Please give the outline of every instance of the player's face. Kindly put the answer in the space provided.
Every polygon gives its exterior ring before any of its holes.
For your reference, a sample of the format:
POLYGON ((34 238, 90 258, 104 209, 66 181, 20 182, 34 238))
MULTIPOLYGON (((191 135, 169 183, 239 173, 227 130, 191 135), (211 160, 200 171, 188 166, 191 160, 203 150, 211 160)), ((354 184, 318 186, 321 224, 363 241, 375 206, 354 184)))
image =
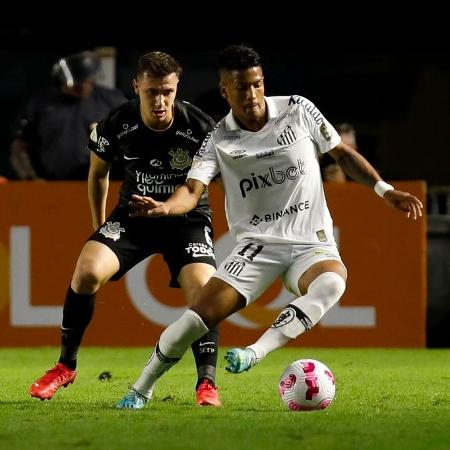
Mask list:
POLYGON ((240 71, 223 71, 221 74, 220 90, 222 95, 227 101, 231 108, 236 119, 247 128, 252 131, 256 131, 266 124, 266 109, 264 97, 264 86, 262 68, 258 66, 240 71))
POLYGON ((146 72, 133 81, 135 93, 139 96, 140 100, 142 117, 145 124, 150 127, 159 130, 167 128, 172 122, 174 105, 179 79, 175 72, 163 77, 154 77, 146 72))

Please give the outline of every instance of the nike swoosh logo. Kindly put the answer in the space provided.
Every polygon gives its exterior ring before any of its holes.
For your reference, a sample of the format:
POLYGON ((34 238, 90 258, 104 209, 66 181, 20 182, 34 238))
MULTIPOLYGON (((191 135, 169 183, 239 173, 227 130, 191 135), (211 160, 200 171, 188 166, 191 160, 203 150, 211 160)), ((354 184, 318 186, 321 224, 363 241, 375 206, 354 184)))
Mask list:
POLYGON ((202 346, 214 344, 213 345, 216 343, 212 342, 206 342, 202 343, 199 343, 200 348, 202 346))
POLYGON ((125 155, 124 154, 124 159, 127 160, 136 160, 141 158, 139 157, 129 157, 125 155))

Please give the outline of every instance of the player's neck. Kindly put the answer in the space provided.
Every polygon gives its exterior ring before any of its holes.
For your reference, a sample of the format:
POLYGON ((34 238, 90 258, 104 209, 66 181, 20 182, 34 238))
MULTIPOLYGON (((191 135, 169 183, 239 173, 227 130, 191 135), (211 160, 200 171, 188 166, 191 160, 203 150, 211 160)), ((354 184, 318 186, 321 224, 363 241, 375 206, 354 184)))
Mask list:
POLYGON ((146 126, 147 127, 153 131, 160 132, 162 132, 168 130, 172 125, 174 120, 174 116, 173 115, 169 123, 167 124, 164 122, 151 123, 143 118, 143 121, 146 126))
POLYGON ((233 113, 234 118, 241 128, 252 132, 256 132, 262 129, 268 121, 267 107, 266 107, 263 114, 259 117, 255 116, 254 118, 242 117, 238 117, 233 113))
POLYGON ((152 118, 148 116, 141 110, 141 118, 145 126, 153 131, 160 132, 168 130, 172 125, 174 121, 174 108, 169 112, 172 114, 167 114, 164 121, 152 120, 152 118))

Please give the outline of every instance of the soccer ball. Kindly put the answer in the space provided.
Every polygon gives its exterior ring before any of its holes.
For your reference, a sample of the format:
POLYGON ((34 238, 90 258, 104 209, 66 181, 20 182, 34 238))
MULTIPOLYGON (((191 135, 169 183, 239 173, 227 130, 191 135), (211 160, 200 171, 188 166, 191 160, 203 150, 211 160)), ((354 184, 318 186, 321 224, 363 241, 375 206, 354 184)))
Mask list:
POLYGON ((301 359, 290 364, 283 373, 280 379, 279 386, 279 392, 281 399, 291 411, 307 411, 323 409, 329 406, 335 395, 335 379, 330 369, 322 363, 316 360, 310 359, 301 359))

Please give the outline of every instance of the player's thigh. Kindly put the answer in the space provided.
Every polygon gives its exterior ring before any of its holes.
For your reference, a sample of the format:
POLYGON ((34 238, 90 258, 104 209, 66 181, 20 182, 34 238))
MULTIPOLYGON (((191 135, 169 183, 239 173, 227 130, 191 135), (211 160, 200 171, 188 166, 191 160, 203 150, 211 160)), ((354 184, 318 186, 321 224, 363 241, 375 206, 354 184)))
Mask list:
POLYGON ((196 297, 195 302, 191 307, 203 320, 206 325, 210 328, 218 324, 232 314, 240 310, 246 306, 246 298, 232 286, 223 280, 213 276, 200 291, 198 296, 196 297))
POLYGON ((182 286, 185 291, 190 297, 195 294, 189 287, 191 277, 194 285, 192 290, 196 290, 207 281, 215 270, 216 266, 214 250, 212 240, 212 228, 210 223, 206 218, 201 217, 193 219, 190 218, 186 220, 172 223, 166 231, 166 235, 171 237, 164 242, 162 252, 171 274, 170 287, 178 287, 182 286))
POLYGON ((73 276, 72 283, 76 288, 79 285, 90 283, 97 284, 102 284, 108 280, 112 275, 118 271, 120 266, 119 261, 115 253, 107 246, 99 242, 88 240, 84 246, 77 261, 73 276))
POLYGON ((250 239, 245 239, 235 247, 228 257, 222 262, 214 276, 221 279, 233 287, 245 297, 247 305, 252 303, 266 291, 278 276, 280 276, 288 268, 291 245, 287 244, 272 244, 250 239))
POLYGON ((319 247, 314 246, 306 249, 298 247, 294 253, 292 262, 289 268, 283 276, 283 280, 286 288, 291 292, 299 296, 306 294, 310 283, 322 273, 327 272, 334 272, 339 274, 345 281, 347 273, 346 267, 343 263, 338 251, 336 247, 319 247))
POLYGON ((188 306, 191 306, 194 302, 196 297, 199 293, 200 289, 207 283, 216 270, 215 266, 205 263, 199 263, 195 262, 186 265, 182 268, 178 276, 178 281, 181 287, 188 306))
POLYGON ((89 240, 102 244, 111 250, 115 255, 119 264, 114 273, 110 274, 110 279, 114 281, 119 279, 129 270, 148 256, 159 252, 160 248, 160 239, 161 228, 157 219, 154 220, 146 218, 130 218, 128 215, 128 210, 124 208, 116 208, 106 220, 104 224, 95 232, 90 236, 89 240))

